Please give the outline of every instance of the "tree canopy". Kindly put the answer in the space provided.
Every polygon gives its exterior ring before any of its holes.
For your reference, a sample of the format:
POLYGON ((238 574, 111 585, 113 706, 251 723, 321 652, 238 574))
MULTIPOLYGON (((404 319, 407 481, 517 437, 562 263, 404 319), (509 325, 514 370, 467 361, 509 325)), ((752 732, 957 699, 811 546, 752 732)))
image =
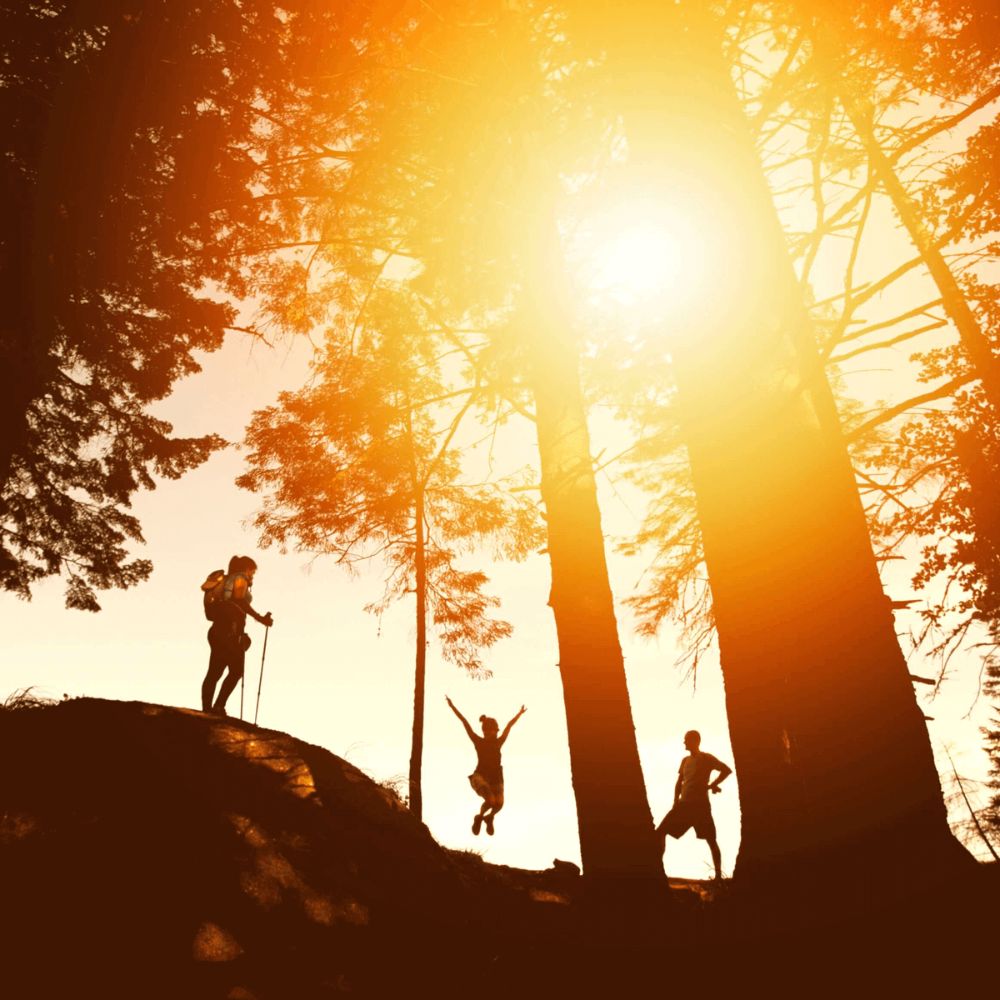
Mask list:
POLYGON ((345 45, 347 20, 363 13, 332 12, 317 3, 249 4, 220 0, 190 8, 161 0, 128 0, 110 5, 82 0, 43 0, 3 6, 4 63, 0 88, 4 151, 0 174, 6 211, 0 253, 0 274, 6 307, 0 334, 0 418, 5 429, 0 454, 0 581, 5 589, 29 598, 33 583, 51 574, 65 576, 67 605, 96 611, 98 590, 132 585, 150 575, 151 562, 132 556, 142 528, 128 509, 135 490, 181 475, 225 444, 217 435, 178 439, 149 409, 181 378, 199 370, 198 352, 216 350, 237 321, 239 301, 262 293, 268 275, 252 277, 243 268, 248 251, 279 239, 296 214, 256 200, 255 190, 269 171, 302 173, 302 166, 266 163, 268 107, 290 107, 316 65, 336 62, 333 44, 345 45))

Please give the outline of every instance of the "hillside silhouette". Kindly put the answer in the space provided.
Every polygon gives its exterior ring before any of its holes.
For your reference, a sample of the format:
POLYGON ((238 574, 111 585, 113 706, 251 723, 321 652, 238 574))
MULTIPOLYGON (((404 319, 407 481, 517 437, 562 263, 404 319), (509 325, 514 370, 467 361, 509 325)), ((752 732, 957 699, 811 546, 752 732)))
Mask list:
POLYGON ((915 971, 911 944, 930 913, 949 918, 933 940, 948 954, 948 933, 971 947, 975 923, 969 908, 942 912, 932 891, 917 890, 907 912, 853 912, 847 933, 828 946, 830 907, 818 900, 811 920, 781 919, 773 907, 729 896, 724 888, 716 901, 699 883, 674 883, 669 903, 663 886, 643 893, 592 893, 570 865, 536 873, 486 864, 475 855, 443 849, 396 795, 335 755, 281 733, 198 712, 141 703, 80 699, 49 704, 27 700, 0 712, 0 746, 4 759, 0 843, 7 981, 17 998, 84 996, 266 998, 420 995, 636 995, 665 980, 695 983, 708 974, 710 987, 769 978, 768 968, 812 967, 817 957, 837 953, 839 973, 870 952, 881 955, 895 981, 915 971), (896 967, 892 957, 910 949, 910 959, 896 967))
POLYGON ((483 863, 477 856, 443 850, 395 794, 326 750, 233 719, 143 703, 79 699, 53 704, 31 703, 0 712, 0 742, 5 763, 3 787, 2 874, 7 945, 27 979, 19 997, 92 994, 85 984, 99 984, 102 996, 192 995, 284 998, 352 994, 381 995, 417 982, 430 992, 492 969, 531 965, 533 953, 577 938, 569 903, 576 876, 571 869, 530 874, 483 863))

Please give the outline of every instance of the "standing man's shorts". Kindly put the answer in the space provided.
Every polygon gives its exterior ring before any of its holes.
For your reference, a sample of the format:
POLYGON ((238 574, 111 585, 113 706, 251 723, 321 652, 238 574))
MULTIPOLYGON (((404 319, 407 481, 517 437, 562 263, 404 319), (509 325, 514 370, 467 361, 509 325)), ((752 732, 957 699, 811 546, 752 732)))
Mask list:
POLYGON ((698 838, 705 840, 716 840, 716 830, 707 796, 703 801, 699 800, 680 801, 666 815, 657 828, 657 833, 679 838, 693 827, 698 838))

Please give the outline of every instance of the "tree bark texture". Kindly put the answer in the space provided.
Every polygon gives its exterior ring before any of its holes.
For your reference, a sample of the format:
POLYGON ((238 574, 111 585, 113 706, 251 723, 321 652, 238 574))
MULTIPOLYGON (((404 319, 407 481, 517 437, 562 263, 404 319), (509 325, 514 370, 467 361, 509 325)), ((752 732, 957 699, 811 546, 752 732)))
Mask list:
POLYGON ((890 602, 883 592, 848 454, 772 199, 721 50, 721 40, 705 15, 679 12, 673 5, 647 5, 627 30, 608 33, 612 71, 621 92, 631 159, 704 227, 699 237, 712 284, 696 316, 668 316, 665 327, 674 361, 680 417, 692 468, 718 633, 734 759, 740 787, 742 842, 735 874, 741 879, 827 875, 877 869, 964 855, 949 830, 928 735, 896 636, 890 602))

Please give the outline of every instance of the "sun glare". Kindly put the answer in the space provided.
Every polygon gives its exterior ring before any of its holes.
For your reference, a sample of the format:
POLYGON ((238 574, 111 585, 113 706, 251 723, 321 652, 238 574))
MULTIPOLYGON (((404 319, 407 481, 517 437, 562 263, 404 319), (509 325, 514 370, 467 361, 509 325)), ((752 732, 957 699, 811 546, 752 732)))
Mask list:
POLYGON ((660 296, 673 287, 682 268, 683 250, 676 235, 657 219, 629 223, 602 244, 595 254, 594 265, 594 285, 620 299, 643 301, 660 296))
POLYGON ((711 227, 706 219, 699 220, 695 205, 665 204, 662 198, 634 198, 621 200, 610 198, 578 232, 576 247, 580 262, 579 278, 594 298, 631 309, 663 311, 684 310, 686 302, 705 293, 709 281, 706 263, 711 227))

